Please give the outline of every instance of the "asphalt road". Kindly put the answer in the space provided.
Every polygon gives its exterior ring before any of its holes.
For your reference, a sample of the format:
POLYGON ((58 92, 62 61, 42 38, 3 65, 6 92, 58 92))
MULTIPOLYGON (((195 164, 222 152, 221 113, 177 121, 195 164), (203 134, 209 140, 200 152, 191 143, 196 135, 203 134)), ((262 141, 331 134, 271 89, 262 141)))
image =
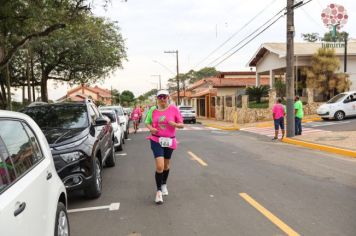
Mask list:
POLYGON ((132 134, 124 147, 126 155, 117 156, 117 167, 104 169, 103 195, 97 200, 82 200, 80 193, 71 194, 69 209, 78 209, 90 207, 107 206, 113 203, 120 203, 120 209, 111 211, 107 209, 69 213, 72 236, 121 236, 132 235, 154 236, 227 235, 287 235, 345 235, 356 236, 356 160, 318 152, 297 147, 278 142, 271 142, 270 138, 242 132, 192 130, 178 132, 179 148, 173 155, 173 161, 168 183, 169 195, 162 206, 154 205, 155 186, 154 179, 154 161, 146 137, 147 133, 132 134))
POLYGON ((354 117, 352 118, 347 118, 341 121, 331 120, 321 121, 317 122, 313 122, 303 123, 303 127, 315 128, 328 131, 356 131, 356 118, 354 117))

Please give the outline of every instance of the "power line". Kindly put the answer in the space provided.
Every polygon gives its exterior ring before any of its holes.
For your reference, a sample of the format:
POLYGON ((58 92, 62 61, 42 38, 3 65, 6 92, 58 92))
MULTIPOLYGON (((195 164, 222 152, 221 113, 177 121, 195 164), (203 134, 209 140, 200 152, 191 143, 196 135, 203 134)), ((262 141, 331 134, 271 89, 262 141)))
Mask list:
MULTIPOLYGON (((265 31, 278 21, 281 18, 288 13, 286 12, 282 15, 281 15, 275 20, 261 31, 256 35, 236 50, 230 54, 218 63, 213 66, 215 67, 219 65, 223 62, 229 58, 244 47, 249 43, 256 38, 265 31)), ((231 49, 224 54, 222 56, 215 60, 211 63, 209 65, 213 63, 221 58, 225 55, 230 51, 235 48, 252 35, 259 30, 270 21, 284 10, 287 8, 284 8, 280 11, 277 14, 271 18, 265 23, 251 34, 242 40, 236 45, 231 49)), ((313 0, 310 0, 304 3, 301 1, 297 3, 293 6, 293 9, 295 9, 303 6, 307 4, 313 0)))
POLYGON ((202 63, 207 60, 210 56, 216 52, 221 48, 234 37, 238 34, 253 21, 261 14, 266 10, 274 3, 278 0, 272 0, 271 3, 268 4, 259 12, 250 20, 246 23, 232 35, 220 45, 215 49, 207 55, 207 56, 194 66, 194 69, 200 65, 202 63))
POLYGON ((252 36, 253 35, 270 22, 276 17, 280 14, 285 10, 285 7, 282 9, 272 17, 269 19, 263 24, 255 30, 240 41, 233 47, 228 50, 219 57, 209 63, 208 65, 211 65, 222 58, 230 52, 241 44, 246 40, 252 36))
POLYGON ((223 62, 229 58, 244 47, 249 43, 256 38, 265 31, 269 28, 281 18, 284 16, 282 15, 280 16, 270 24, 261 31, 259 33, 249 40, 244 44, 236 50, 223 59, 223 60, 213 66, 215 67, 219 65, 223 62))

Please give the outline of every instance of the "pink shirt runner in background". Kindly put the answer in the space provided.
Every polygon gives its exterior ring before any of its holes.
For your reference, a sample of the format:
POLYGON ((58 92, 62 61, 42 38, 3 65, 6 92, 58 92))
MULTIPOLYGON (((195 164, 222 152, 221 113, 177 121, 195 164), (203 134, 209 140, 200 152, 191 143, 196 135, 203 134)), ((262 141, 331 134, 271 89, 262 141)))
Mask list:
POLYGON ((135 108, 131 114, 131 119, 134 120, 139 120, 139 119, 141 115, 141 109, 139 108, 135 108))
POLYGON ((284 117, 284 106, 281 104, 274 104, 272 111, 274 114, 274 119, 279 119, 283 117, 284 117))
POLYGON ((162 111, 157 110, 156 108, 152 113, 152 127, 157 129, 158 131, 156 134, 152 135, 151 134, 148 138, 152 140, 152 141, 159 142, 159 137, 165 137, 172 138, 172 146, 170 146, 170 148, 175 149, 177 148, 177 142, 175 137, 176 133, 176 128, 172 126, 167 122, 172 121, 176 123, 183 123, 183 119, 178 108, 177 107, 173 105, 169 105, 169 106, 166 110, 162 111))

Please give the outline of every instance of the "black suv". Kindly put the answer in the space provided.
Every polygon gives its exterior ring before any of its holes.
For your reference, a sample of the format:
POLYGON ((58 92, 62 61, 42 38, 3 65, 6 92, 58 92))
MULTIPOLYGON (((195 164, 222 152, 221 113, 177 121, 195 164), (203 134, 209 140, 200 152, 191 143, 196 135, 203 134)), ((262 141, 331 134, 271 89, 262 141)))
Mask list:
POLYGON ((45 135, 51 149, 56 169, 64 184, 69 191, 76 189, 83 189, 87 198, 97 198, 101 195, 102 187, 102 168, 104 164, 110 167, 115 166, 115 157, 113 141, 114 139, 113 129, 108 118, 102 115, 91 101, 86 101, 82 103, 62 103, 39 105, 25 108, 21 111, 33 118, 40 127, 45 135))

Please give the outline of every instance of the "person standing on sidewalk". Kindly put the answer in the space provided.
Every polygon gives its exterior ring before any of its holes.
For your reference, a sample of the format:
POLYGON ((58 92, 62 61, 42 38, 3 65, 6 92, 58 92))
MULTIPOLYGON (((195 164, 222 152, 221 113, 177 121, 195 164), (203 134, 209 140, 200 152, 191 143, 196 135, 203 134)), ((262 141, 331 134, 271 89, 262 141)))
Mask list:
POLYGON ((280 98, 278 98, 276 104, 275 103, 272 109, 275 131, 275 135, 273 139, 274 140, 278 140, 279 128, 281 128, 282 135, 282 139, 283 139, 285 134, 284 125, 284 121, 285 111, 284 106, 280 103, 282 103, 282 99, 280 98))
POLYGON ((167 182, 170 169, 170 160, 173 152, 177 147, 176 132, 176 128, 184 128, 183 119, 177 107, 169 103, 169 92, 166 90, 160 90, 157 94, 157 106, 152 107, 148 112, 146 118, 145 123, 151 134, 148 138, 150 141, 151 148, 155 159, 155 164, 156 168, 155 177, 157 190, 155 198, 156 204, 163 204, 163 195, 168 195, 167 182))
POLYGON ((303 109, 303 105, 299 98, 299 96, 296 96, 295 99, 294 110, 295 108, 295 135, 301 135, 302 133, 302 121, 304 114, 303 109))

